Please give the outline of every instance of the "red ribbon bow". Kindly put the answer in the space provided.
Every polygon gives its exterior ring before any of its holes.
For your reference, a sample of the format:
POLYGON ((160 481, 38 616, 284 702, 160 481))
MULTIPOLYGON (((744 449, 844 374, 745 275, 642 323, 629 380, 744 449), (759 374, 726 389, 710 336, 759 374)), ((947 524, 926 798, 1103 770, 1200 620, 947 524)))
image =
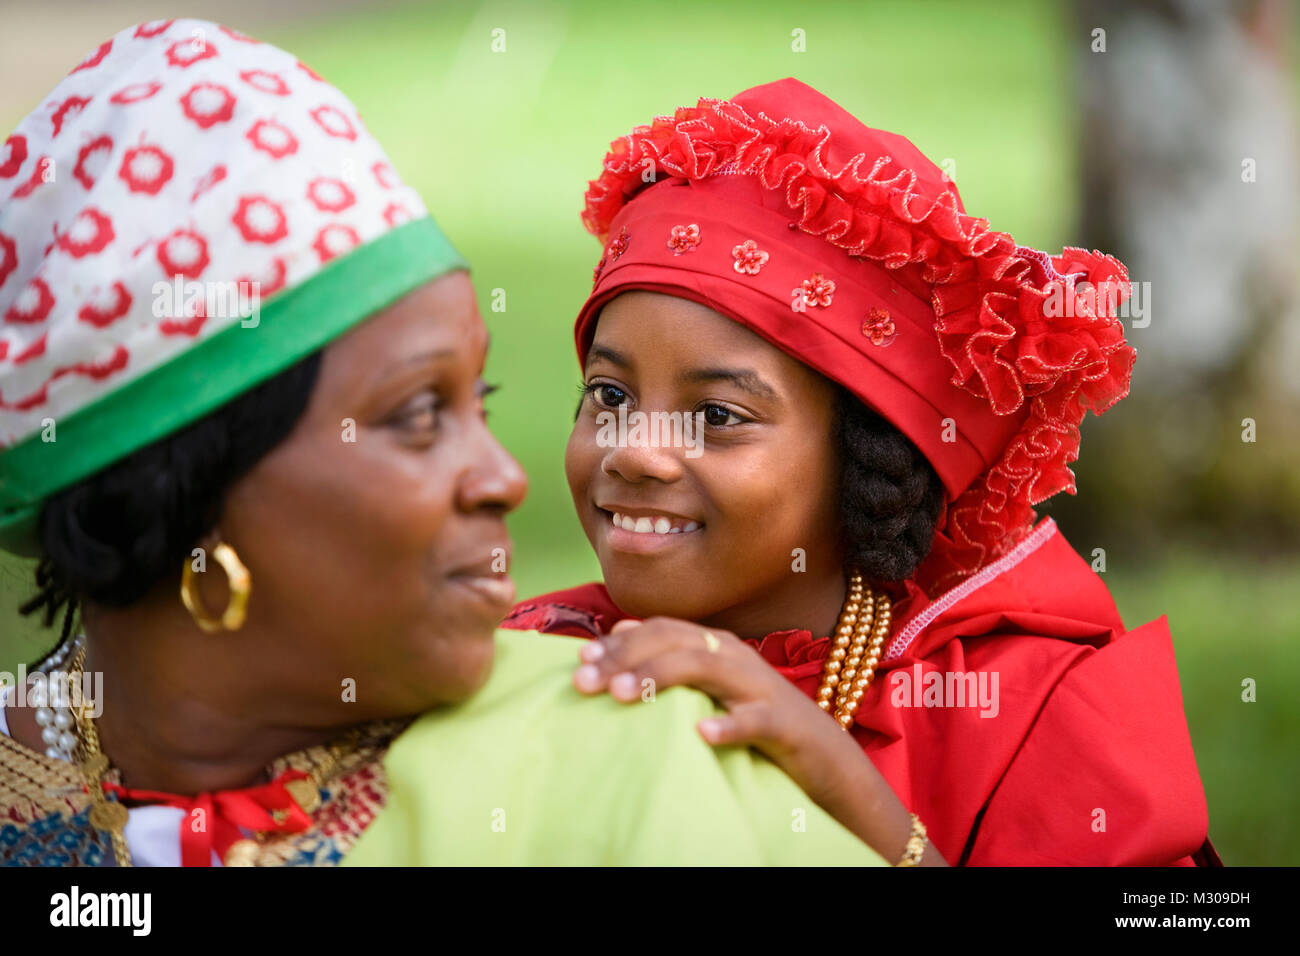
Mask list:
POLYGON ((129 789, 109 782, 103 784, 105 792, 113 794, 122 802, 131 801, 176 807, 186 811, 180 825, 181 856, 183 866, 210 866, 213 850, 223 862, 227 852, 234 843, 245 838, 241 828, 259 832, 299 833, 311 828, 311 818, 296 802, 285 787, 286 783, 308 777, 303 771, 290 769, 282 773, 271 783, 243 789, 201 793, 191 797, 157 791, 129 789))

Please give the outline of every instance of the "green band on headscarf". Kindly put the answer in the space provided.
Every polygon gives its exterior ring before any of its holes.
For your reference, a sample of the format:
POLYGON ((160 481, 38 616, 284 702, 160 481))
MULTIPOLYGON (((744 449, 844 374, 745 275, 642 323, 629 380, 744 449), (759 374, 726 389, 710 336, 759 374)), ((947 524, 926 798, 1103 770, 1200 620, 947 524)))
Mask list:
POLYGON ((32 558, 42 555, 36 527, 41 504, 53 494, 88 477, 136 451, 201 418, 328 343, 379 310, 440 275, 469 266, 428 216, 402 225, 330 262, 302 283, 271 297, 260 309, 260 321, 254 326, 237 322, 57 423, 54 442, 43 441, 39 432, 0 452, 0 549, 32 558))

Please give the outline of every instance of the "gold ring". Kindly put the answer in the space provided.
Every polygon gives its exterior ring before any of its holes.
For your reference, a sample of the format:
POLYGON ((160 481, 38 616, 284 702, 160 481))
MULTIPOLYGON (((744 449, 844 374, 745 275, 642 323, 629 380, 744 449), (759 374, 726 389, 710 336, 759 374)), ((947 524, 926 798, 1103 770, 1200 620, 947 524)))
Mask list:
POLYGON ((721 643, 718 638, 709 631, 704 631, 703 636, 708 652, 715 653, 720 649, 721 643))

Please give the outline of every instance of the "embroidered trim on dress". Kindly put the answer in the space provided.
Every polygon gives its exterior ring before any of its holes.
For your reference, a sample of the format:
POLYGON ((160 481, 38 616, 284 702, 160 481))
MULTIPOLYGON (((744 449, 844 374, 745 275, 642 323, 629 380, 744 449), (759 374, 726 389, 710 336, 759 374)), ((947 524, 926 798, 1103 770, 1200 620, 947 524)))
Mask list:
POLYGON ((889 661, 902 655, 918 634, 942 613, 963 599, 1020 563, 1056 533, 1056 524, 1048 517, 1037 529, 1003 557, 990 564, 952 589, 941 595, 919 613, 890 643, 882 661, 889 661))

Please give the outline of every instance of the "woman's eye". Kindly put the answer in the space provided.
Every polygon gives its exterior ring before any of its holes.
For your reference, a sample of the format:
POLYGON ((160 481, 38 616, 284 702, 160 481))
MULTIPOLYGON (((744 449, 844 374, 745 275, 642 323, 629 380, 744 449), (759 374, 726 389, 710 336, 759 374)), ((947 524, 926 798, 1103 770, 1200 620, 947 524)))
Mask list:
POLYGON ((743 423, 746 420, 723 406, 712 404, 704 406, 703 411, 706 425, 714 427, 721 427, 743 423))
POLYGON ((433 431, 437 426, 440 403, 435 393, 427 391, 410 400, 394 417, 394 422, 403 428, 413 431, 433 431))

